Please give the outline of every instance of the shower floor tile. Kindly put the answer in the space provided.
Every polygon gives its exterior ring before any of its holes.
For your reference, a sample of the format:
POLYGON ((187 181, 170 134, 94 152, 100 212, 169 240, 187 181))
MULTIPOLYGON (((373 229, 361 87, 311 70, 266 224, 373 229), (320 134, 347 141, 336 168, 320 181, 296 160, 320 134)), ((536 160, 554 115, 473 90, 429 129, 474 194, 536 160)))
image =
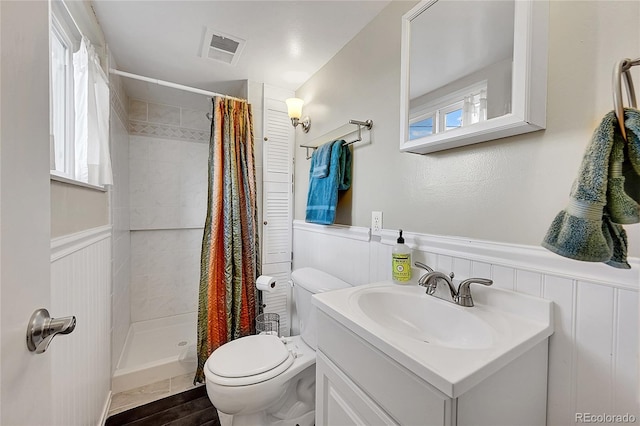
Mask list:
POLYGON ((108 415, 110 416, 127 410, 132 408, 146 404, 202 385, 193 386, 194 373, 189 373, 144 386, 115 394, 112 397, 111 404, 108 415))

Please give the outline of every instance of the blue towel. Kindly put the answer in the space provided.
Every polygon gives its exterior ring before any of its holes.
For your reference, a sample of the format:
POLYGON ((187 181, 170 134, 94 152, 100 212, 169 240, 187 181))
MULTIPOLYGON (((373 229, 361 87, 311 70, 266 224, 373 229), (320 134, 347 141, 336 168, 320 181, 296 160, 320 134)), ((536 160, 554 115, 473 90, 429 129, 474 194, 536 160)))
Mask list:
POLYGON ((331 157, 331 149, 335 141, 323 144, 313 152, 311 163, 311 173, 313 178, 324 178, 328 176, 329 172, 331 157))
POLYGON ((348 146, 344 146, 344 140, 333 141, 331 148, 331 153, 329 165, 329 172, 327 176, 323 178, 317 178, 313 176, 316 154, 312 157, 307 205, 306 212, 306 222, 329 225, 334 223, 339 190, 343 191, 349 189, 351 184, 351 152, 348 146))
POLYGON ((636 201, 640 196, 640 110, 625 109, 625 124, 628 140, 626 149, 615 115, 611 112, 606 115, 594 133, 583 159, 579 174, 572 187, 568 206, 556 216, 542 242, 542 246, 559 255, 580 261, 603 262, 610 266, 623 269, 631 268, 627 261, 627 236, 621 224, 639 223, 640 219, 640 207, 636 201), (630 162, 629 168, 625 170, 623 165, 630 162))

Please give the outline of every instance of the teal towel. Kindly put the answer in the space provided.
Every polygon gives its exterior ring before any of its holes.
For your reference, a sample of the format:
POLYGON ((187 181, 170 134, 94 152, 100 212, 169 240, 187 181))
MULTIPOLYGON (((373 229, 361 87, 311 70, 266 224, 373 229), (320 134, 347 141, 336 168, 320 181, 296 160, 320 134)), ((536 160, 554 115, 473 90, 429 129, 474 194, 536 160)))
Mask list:
POLYGON ((328 176, 321 178, 314 177, 314 155, 312 158, 310 170, 309 188, 307 201, 306 216, 306 221, 319 224, 333 224, 335 220, 338 197, 338 190, 343 191, 349 189, 351 184, 351 152, 348 146, 345 146, 343 140, 340 140, 332 142, 328 176))
POLYGON ((632 109, 625 109, 625 120, 629 149, 625 149, 625 142, 622 138, 614 112, 608 113, 595 131, 582 161, 579 174, 572 187, 568 206, 556 216, 542 242, 542 246, 559 255, 581 261, 603 262, 614 267, 626 269, 631 268, 627 261, 627 236, 621 224, 636 223, 640 220, 640 208, 636 202, 640 187, 636 178, 640 175, 640 112, 632 109), (628 161, 633 167, 623 167, 628 161))
POLYGON ((312 155, 311 166, 311 172, 313 178, 324 178, 328 176, 329 172, 331 156, 331 148, 335 141, 324 144, 317 148, 312 155))
POLYGON ((338 191, 344 191, 349 189, 351 185, 352 173, 351 174, 352 166, 352 157, 351 152, 349 147, 344 145, 345 141, 341 140, 337 142, 339 142, 342 149, 339 158, 340 163, 338 169, 338 191))

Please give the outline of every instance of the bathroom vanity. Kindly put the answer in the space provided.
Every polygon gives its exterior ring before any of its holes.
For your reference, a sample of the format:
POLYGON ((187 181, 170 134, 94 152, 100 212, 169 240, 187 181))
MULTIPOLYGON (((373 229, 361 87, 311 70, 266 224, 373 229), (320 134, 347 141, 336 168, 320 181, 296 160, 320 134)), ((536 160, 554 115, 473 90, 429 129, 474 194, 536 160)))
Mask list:
POLYGON ((315 295, 314 302, 318 308, 318 343, 316 377, 316 425, 540 425, 546 424, 548 340, 553 331, 552 302, 522 294, 499 289, 473 287, 475 306, 467 309, 425 294, 425 288, 413 285, 401 286, 385 282, 315 295))

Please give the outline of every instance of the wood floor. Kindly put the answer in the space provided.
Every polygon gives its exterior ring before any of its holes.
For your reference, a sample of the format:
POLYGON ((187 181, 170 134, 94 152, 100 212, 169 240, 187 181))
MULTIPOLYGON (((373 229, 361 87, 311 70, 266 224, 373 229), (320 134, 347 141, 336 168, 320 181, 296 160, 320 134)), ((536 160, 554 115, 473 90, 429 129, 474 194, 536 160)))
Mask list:
POLYGON ((220 426, 217 411, 208 398, 205 385, 137 407, 111 416, 107 420, 104 426, 162 426, 220 426))

